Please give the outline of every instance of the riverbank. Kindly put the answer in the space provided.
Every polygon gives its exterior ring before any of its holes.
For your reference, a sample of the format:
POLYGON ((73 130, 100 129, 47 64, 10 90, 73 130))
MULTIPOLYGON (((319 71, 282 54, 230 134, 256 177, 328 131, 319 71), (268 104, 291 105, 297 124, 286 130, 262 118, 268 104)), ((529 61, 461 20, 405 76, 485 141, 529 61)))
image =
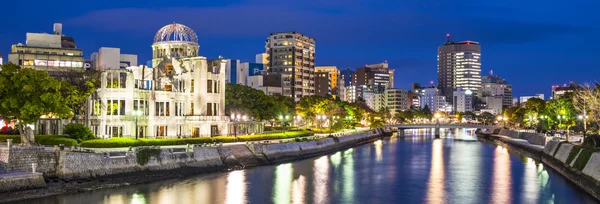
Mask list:
POLYGON ((512 151, 516 151, 534 159, 540 161, 549 166, 594 197, 598 200, 600 200, 600 167, 600 152, 592 153, 592 156, 586 161, 578 161, 578 159, 583 160, 587 158, 577 158, 581 155, 581 150, 575 150, 571 144, 561 142, 557 140, 547 140, 545 146, 532 144, 523 140, 514 139, 509 136, 499 135, 488 135, 478 134, 478 137, 506 148, 512 151), (580 170, 573 167, 576 162, 585 162, 585 167, 580 170), (572 153, 570 151, 578 151, 572 153))
MULTIPOLYGON (((138 184, 168 179, 186 177, 218 171, 223 171, 275 164, 326 154, 356 146, 382 138, 383 130, 377 129, 373 131, 346 136, 336 137, 328 137, 313 141, 273 144, 254 144, 250 143, 237 145, 214 147, 205 147, 195 146, 184 150, 141 148, 122 156, 112 157, 108 154, 102 154, 66 151, 55 152, 54 164, 42 170, 48 186, 43 188, 3 193, 0 193, 0 202, 23 200, 61 194, 73 193, 98 189, 138 184)), ((10 149, 7 151, 14 151, 17 149, 10 149)))

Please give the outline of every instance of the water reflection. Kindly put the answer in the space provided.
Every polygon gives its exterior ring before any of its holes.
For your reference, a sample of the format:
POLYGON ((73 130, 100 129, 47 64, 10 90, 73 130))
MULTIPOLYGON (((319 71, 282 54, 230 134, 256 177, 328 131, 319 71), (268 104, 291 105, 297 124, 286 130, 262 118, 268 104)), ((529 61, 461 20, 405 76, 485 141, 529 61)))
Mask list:
POLYGON ((328 181, 329 173, 328 157, 327 156, 323 156, 314 161, 313 172, 314 170, 314 195, 315 203, 319 204, 323 203, 327 203, 327 187, 329 183, 328 181))
POLYGON ((434 139, 432 130, 408 130, 404 137, 383 140, 324 156, 277 165, 265 166, 245 170, 201 175, 195 177, 155 182, 148 184, 127 186, 113 189, 103 189, 87 192, 19 202, 25 204, 99 203, 112 204, 139 203, 213 204, 230 203, 368 203, 542 203, 597 203, 593 198, 567 181, 557 173, 530 159, 512 155, 504 148, 482 143, 458 140, 453 139, 460 137, 471 137, 472 132, 463 130, 444 130, 450 138, 434 139))
POLYGON ((292 163, 282 164, 277 166, 275 170, 275 178, 273 202, 276 203, 281 203, 281 204, 290 202, 291 187, 293 179, 293 174, 292 163))
POLYGON ((244 170, 239 170, 241 171, 236 171, 230 172, 227 178, 226 194, 226 198, 225 203, 228 204, 233 204, 246 203, 246 191, 245 174, 244 170))
POLYGON ((494 152, 494 160, 492 198, 491 203, 510 203, 512 198, 511 179, 511 169, 510 156, 508 150, 498 145, 494 152))
POLYGON ((431 167, 428 184, 427 193, 427 203, 445 203, 445 173, 444 169, 443 146, 443 142, 440 138, 433 141, 432 148, 432 152, 431 167))

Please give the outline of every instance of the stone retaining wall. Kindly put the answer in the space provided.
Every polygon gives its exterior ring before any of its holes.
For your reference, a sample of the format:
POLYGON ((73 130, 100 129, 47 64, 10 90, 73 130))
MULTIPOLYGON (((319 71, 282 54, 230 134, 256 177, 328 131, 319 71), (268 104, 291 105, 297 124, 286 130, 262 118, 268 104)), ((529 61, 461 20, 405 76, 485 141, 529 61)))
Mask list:
POLYGON ((537 145, 546 145, 546 143, 552 139, 551 137, 541 136, 536 133, 520 132, 506 129, 502 129, 499 134, 500 135, 507 136, 512 138, 521 139, 527 140, 529 143, 537 145))
POLYGON ((586 165, 582 172, 587 175, 597 180, 598 181, 600 181, 600 152, 593 153, 590 159, 586 165))
POLYGON ((42 173, 9 173, 7 174, 0 174, 0 192, 7 192, 20 190, 27 189, 41 188, 46 187, 46 184, 43 177, 42 173))
POLYGON ((44 176, 55 176, 57 161, 58 161, 57 152, 51 151, 45 151, 43 147, 13 147, 9 148, 3 147, 5 148, 0 148, 0 164, 3 171, 7 173, 16 172, 32 172, 32 164, 37 164, 36 171, 39 172, 43 172, 44 176))
POLYGON ((562 162, 562 163, 566 163, 566 159, 567 160, 572 149, 573 149, 573 145, 571 144, 566 143, 561 145, 560 146, 558 150, 554 156, 554 158, 562 162))

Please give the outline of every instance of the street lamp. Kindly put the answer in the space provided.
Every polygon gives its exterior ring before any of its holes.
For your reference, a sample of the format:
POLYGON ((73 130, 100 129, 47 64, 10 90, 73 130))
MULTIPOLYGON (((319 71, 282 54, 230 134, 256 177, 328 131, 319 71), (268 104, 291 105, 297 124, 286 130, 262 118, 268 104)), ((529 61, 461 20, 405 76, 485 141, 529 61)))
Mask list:
POLYGON ((324 115, 317 115, 316 117, 318 125, 319 123, 319 128, 322 128, 322 124, 321 124, 320 120, 325 120, 326 118, 326 116, 324 115))
POLYGON ((590 117, 586 115, 579 115, 578 117, 581 121, 582 119, 583 125, 583 137, 585 138, 587 130, 586 129, 587 124, 585 123, 587 123, 587 119, 590 117))
POLYGON ((283 132, 285 133, 285 129, 284 124, 287 120, 288 121, 290 116, 288 115, 281 115, 278 117, 281 122, 281 127, 283 132))
MULTIPOLYGON (((562 125, 562 121, 565 120, 566 120, 567 116, 565 115, 560 115, 556 117, 559 119, 559 126, 562 125)), ((569 137, 566 123, 565 126, 565 138, 567 142, 569 141, 569 137)))
POLYGON ((508 119, 508 117, 499 116, 498 115, 497 120, 499 123, 503 123, 503 127, 506 128, 506 122, 508 119))
POLYGON ((142 115, 142 111, 140 110, 135 110, 132 112, 135 117, 135 139, 137 140, 139 136, 138 137, 139 132, 138 125, 138 117, 142 115))
POLYGON ((533 121, 536 117, 530 115, 528 118, 529 118, 529 123, 531 128, 533 129, 533 121))

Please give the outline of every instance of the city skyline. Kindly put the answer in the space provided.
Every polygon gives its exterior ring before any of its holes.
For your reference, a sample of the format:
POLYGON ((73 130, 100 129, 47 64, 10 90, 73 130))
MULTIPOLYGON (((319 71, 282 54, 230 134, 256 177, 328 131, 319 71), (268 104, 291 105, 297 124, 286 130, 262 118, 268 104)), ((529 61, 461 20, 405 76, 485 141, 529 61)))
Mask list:
MULTIPOLYGON (((256 53, 264 52, 264 42, 270 32, 296 31, 315 38, 318 42, 317 66, 333 65, 343 70, 348 67, 352 69, 387 60, 391 68, 396 70, 396 88, 408 89, 413 81, 425 84, 436 79, 436 48, 444 43, 446 33, 450 33, 456 41, 471 40, 480 42, 482 46, 482 76, 492 70, 513 85, 515 96, 530 95, 537 93, 549 95, 552 85, 562 85, 570 81, 583 82, 597 80, 591 76, 600 73, 593 65, 593 49, 597 43, 593 39, 599 28, 591 23, 600 16, 589 11, 600 3, 592 1, 581 1, 576 4, 565 2, 550 6, 537 1, 512 6, 508 4, 494 5, 487 2, 462 1, 451 4, 429 1, 415 3, 383 1, 375 6, 362 1, 340 2, 301 2, 291 10, 288 2, 257 1, 185 2, 156 2, 142 5, 141 2, 131 1, 90 7, 80 2, 69 2, 32 7, 29 15, 16 21, 5 21, 6 28, 0 34, 0 52, 6 56, 12 44, 25 43, 25 32, 51 32, 53 22, 64 23, 64 32, 73 37, 86 58, 101 47, 119 47, 126 53, 139 54, 139 63, 143 64, 152 57, 148 48, 152 41, 152 32, 164 25, 173 21, 187 25, 199 33, 200 54, 214 59, 218 56, 252 62, 256 53), (284 20, 263 20, 289 13, 294 14, 303 13, 305 18, 294 17, 284 20), (579 11, 555 13, 550 7, 579 11), (54 11, 52 17, 46 17, 42 9, 54 11), (208 18, 218 14, 223 18, 208 18), (592 17, 582 17, 591 13, 592 17), (536 10, 528 9, 535 6, 536 10)), ((7 2, 3 5, 12 8, 28 7, 19 2, 7 2)), ((5 16, 18 16, 19 9, 4 11, 5 16)))

